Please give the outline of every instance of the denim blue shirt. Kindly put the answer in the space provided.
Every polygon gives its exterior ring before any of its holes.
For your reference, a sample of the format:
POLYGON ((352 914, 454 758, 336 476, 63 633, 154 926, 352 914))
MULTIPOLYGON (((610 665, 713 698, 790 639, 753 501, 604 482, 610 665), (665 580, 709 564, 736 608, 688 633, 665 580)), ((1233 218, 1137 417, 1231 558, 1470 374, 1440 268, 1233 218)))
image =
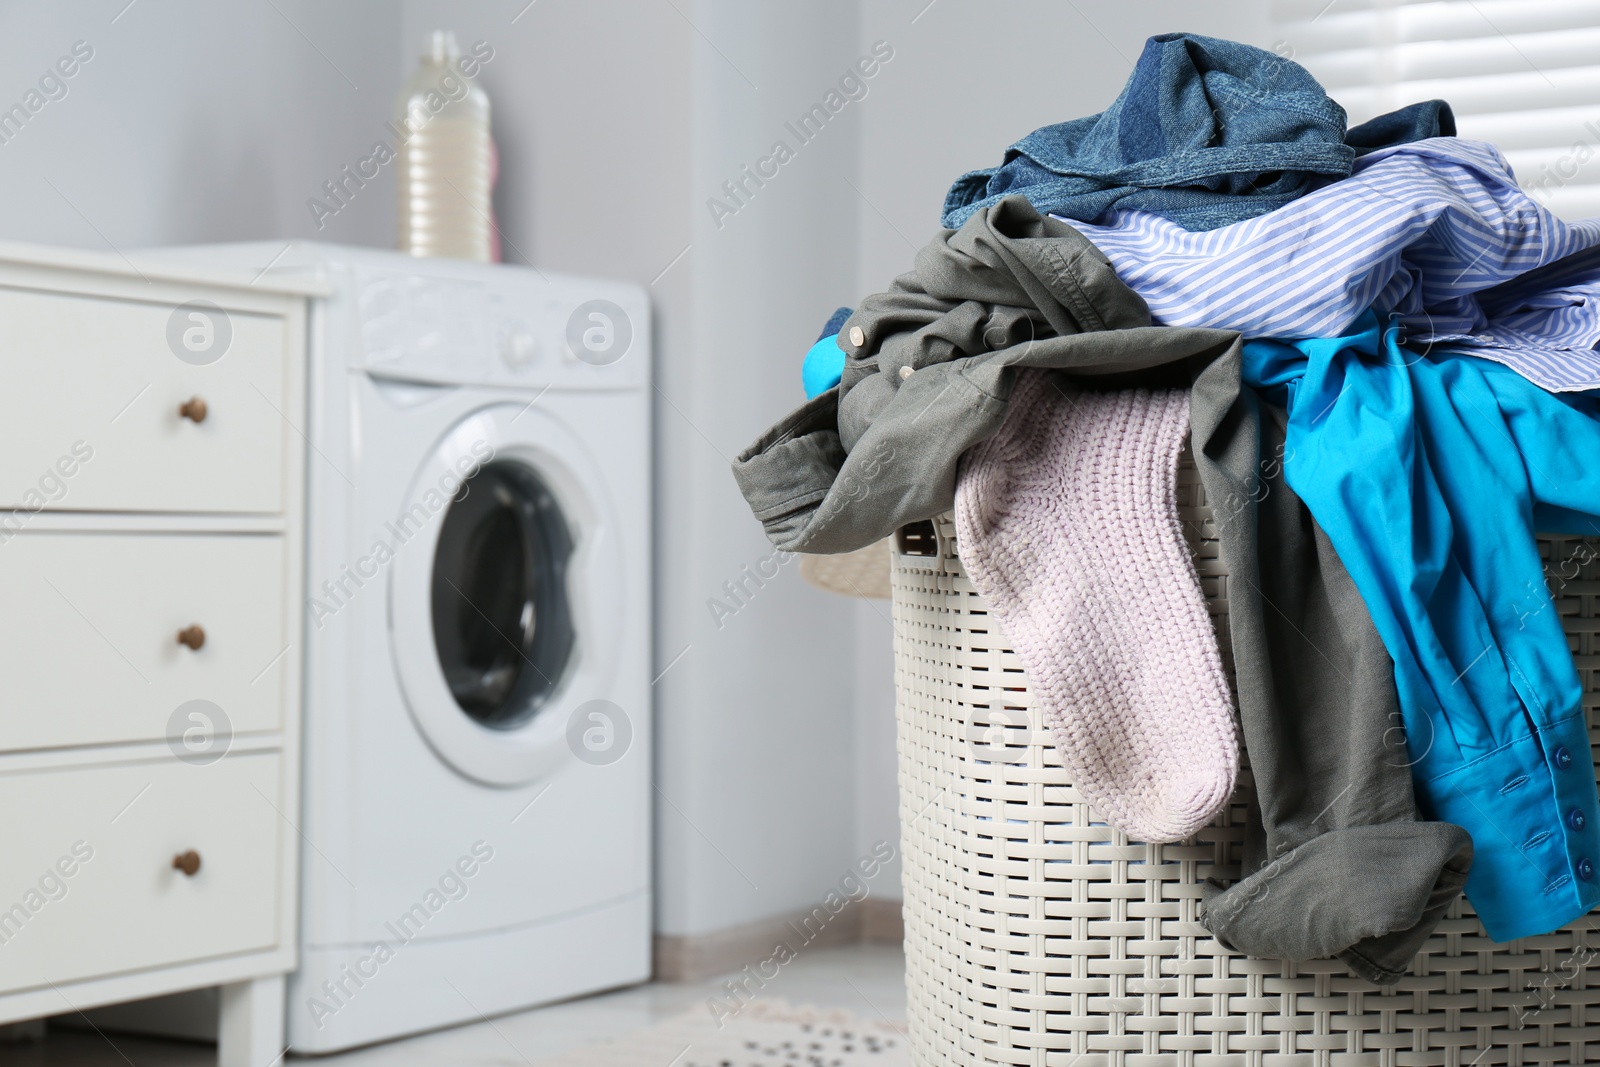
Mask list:
POLYGON ((1248 45, 1183 32, 1150 37, 1122 93, 1105 112, 1037 129, 1009 148, 1000 167, 973 171, 958 178, 946 196, 942 225, 957 229, 976 209, 1020 192, 1041 211, 1090 222, 1114 207, 1148 211, 1199 232, 1260 215, 1289 203, 1325 181, 1349 175, 1355 157, 1379 147, 1455 132, 1453 114, 1442 100, 1414 104, 1346 132, 1346 114, 1307 70, 1288 58, 1248 45))
POLYGON ((1464 826, 1474 839, 1474 859, 1466 891, 1490 936, 1499 941, 1549 932, 1600 906, 1600 810, 1578 675, 1546 581, 1533 531, 1600 535, 1600 403, 1588 396, 1550 394, 1504 366, 1459 352, 1424 356, 1399 346, 1399 329, 1385 329, 1369 311, 1346 336, 1289 342, 1257 340, 1244 345, 1244 378, 1287 406, 1289 416, 1284 476, 1327 533, 1364 598, 1395 665, 1405 743, 1421 808, 1428 817, 1464 826))

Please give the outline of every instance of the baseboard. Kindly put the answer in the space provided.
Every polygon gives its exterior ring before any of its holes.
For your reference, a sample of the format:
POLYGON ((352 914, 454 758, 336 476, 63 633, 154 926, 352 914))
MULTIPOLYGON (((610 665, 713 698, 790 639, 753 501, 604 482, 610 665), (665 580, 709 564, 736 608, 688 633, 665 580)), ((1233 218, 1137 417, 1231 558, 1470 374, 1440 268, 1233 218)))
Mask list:
POLYGON ((904 942, 904 926, 901 900, 870 897, 860 902, 861 914, 861 940, 866 943, 900 945, 904 942))
POLYGON ((869 898, 849 903, 824 923, 818 917, 826 913, 816 909, 698 935, 656 935, 654 939, 654 978, 661 981, 690 982, 738 971, 771 958, 781 944, 796 954, 812 948, 842 946, 866 942, 899 944, 902 939, 901 901, 869 898))

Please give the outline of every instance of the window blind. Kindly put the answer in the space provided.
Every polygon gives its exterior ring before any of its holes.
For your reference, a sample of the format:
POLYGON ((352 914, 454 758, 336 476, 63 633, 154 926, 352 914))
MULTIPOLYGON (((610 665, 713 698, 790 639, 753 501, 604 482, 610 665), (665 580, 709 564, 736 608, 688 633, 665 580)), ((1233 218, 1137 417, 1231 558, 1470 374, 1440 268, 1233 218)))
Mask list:
POLYGON ((1495 142, 1511 164, 1521 185, 1550 210, 1567 219, 1600 215, 1600 0, 1274 0, 1272 8, 1278 51, 1306 66, 1348 111, 1352 125, 1410 102, 1441 97, 1453 106, 1460 136, 1495 142))

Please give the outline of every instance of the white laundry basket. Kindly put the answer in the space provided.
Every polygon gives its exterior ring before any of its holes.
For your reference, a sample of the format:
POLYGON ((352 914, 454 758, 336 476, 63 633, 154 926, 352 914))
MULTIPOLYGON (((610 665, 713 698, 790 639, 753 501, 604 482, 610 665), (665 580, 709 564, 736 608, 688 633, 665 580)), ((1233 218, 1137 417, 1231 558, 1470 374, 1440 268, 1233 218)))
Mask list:
MULTIPOLYGON (((1561 931, 1500 946, 1489 940, 1468 904, 1459 901, 1398 984, 1384 989, 1356 977, 1338 960, 1287 962, 1248 958, 1220 947, 1195 918, 1206 877, 1236 878, 1251 780, 1246 772, 1232 804, 1211 826, 1179 845, 1137 844, 1104 824, 1073 789, 1034 708, 1023 669, 962 570, 947 517, 897 552, 893 577, 909 1037, 916 1067, 997 1064, 1043 1067, 1493 1067, 1504 1064, 1600 1064, 1600 965, 1600 938, 1587 918, 1561 931)), ((1593 745, 1600 684, 1600 541, 1541 539, 1559 609, 1584 683, 1593 745)), ((1227 582, 1197 472, 1186 455, 1180 470, 1179 502, 1228 669, 1227 582)))

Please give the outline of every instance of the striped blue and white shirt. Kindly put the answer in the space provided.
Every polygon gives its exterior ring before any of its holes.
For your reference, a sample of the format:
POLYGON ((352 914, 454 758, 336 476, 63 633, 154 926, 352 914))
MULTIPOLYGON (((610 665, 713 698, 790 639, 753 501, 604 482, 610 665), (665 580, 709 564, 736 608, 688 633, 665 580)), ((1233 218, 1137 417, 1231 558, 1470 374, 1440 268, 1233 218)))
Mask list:
POLYGON ((1400 325, 1407 344, 1447 343, 1503 363, 1549 391, 1600 389, 1600 219, 1561 221, 1518 188, 1506 159, 1489 143, 1453 138, 1435 138, 1379 150, 1357 160, 1351 174, 1265 215, 1209 231, 1194 233, 1141 210, 1112 213, 1100 225, 1067 220, 1105 252, 1124 282, 1146 299, 1157 324, 1235 329, 1249 337, 1290 338, 1341 336, 1368 307, 1400 325))

